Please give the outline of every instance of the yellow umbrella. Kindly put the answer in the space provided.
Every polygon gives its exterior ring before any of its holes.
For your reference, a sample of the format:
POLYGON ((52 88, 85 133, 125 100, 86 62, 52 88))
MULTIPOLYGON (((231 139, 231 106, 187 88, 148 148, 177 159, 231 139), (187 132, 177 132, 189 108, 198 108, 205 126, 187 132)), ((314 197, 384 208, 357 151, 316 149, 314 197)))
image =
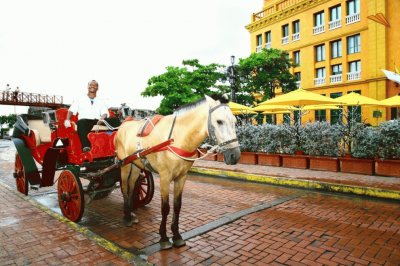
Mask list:
POLYGON ((232 113, 235 115, 243 115, 254 114, 258 114, 257 112, 250 110, 232 110, 232 113))
POLYGON ((372 105, 382 105, 379 101, 365 96, 361 95, 357 93, 352 92, 350 93, 337 98, 335 99, 342 105, 353 106, 372 105))
POLYGON ((384 100, 381 100, 380 103, 382 105, 392 107, 400 107, 400 95, 395 95, 395 96, 388 98, 384 100))
POLYGON ((334 110, 339 109, 339 106, 330 104, 323 104, 319 105, 308 105, 303 108, 303 110, 334 110))
POLYGON ((243 105, 233 102, 229 102, 228 105, 232 111, 243 110, 252 110, 252 108, 247 106, 243 105))
POLYGON ((265 111, 261 113, 263 114, 284 114, 291 113, 290 111, 286 110, 276 110, 272 111, 265 111))
POLYGON ((261 103, 259 105, 287 105, 300 106, 320 104, 336 104, 339 102, 334 99, 315 93, 302 89, 298 89, 282 95, 281 95, 261 103))
POLYGON ((299 109, 290 105, 260 105, 251 109, 254 111, 277 111, 281 110, 288 111, 292 111, 299 110, 299 109))

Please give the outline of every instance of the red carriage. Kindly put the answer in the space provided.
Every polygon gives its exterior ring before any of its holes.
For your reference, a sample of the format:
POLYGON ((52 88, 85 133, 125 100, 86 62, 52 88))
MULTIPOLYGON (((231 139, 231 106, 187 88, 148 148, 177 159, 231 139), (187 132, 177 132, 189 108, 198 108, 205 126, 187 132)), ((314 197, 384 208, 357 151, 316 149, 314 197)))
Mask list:
MULTIPOLYGON (((81 145, 74 123, 72 127, 66 128, 63 123, 67 116, 68 109, 62 108, 60 109, 43 112, 41 117, 30 115, 21 115, 17 117, 17 121, 14 127, 13 140, 17 150, 15 161, 15 171, 14 175, 18 191, 28 196, 29 188, 34 189, 51 186, 57 183, 59 205, 63 215, 72 221, 77 222, 81 219, 85 206, 85 194, 88 198, 87 202, 106 197, 117 187, 120 180, 120 166, 129 163, 139 157, 134 154, 123 160, 117 160, 115 156, 114 137, 117 131, 103 126, 95 126, 88 136, 93 148, 88 152, 82 152, 81 145), (61 171, 55 181, 56 171, 61 171), (82 186, 81 179, 87 180, 82 186)), ((154 183, 152 173, 142 170, 135 186, 136 193, 133 202, 134 209, 147 204, 151 201, 154 193, 154 183)), ((72 117, 70 122, 76 122, 78 117, 72 117)), ((159 145, 168 145, 172 140, 159 145)))

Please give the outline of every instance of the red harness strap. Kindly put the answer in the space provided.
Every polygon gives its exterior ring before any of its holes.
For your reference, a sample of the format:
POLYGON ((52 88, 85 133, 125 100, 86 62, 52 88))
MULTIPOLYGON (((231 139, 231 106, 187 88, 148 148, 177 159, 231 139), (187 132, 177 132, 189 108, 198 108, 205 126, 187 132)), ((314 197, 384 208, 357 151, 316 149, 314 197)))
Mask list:
POLYGON ((160 151, 168 150, 169 152, 169 148, 174 152, 179 155, 183 157, 187 157, 188 158, 192 157, 197 154, 197 150, 195 150, 191 152, 186 151, 174 146, 170 146, 170 145, 161 148, 157 150, 157 152, 160 151))

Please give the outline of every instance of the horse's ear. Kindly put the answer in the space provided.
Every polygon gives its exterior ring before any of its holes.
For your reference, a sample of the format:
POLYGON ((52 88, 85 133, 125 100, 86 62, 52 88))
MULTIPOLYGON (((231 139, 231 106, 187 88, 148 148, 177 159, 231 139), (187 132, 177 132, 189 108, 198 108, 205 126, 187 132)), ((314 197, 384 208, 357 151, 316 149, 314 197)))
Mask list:
POLYGON ((209 96, 216 101, 220 101, 220 103, 224 103, 225 104, 229 102, 229 98, 226 94, 222 95, 218 94, 213 94, 209 96))

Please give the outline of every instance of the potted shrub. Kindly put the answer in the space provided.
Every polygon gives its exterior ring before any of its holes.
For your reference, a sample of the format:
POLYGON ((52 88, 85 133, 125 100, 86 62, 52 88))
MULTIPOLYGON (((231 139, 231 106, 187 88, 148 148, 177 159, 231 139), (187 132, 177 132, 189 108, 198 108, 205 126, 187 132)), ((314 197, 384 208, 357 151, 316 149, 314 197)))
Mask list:
POLYGON ((376 128, 362 124, 358 124, 354 126, 354 128, 351 140, 351 153, 352 157, 344 157, 340 158, 340 167, 342 172, 365 174, 371 175, 374 174, 374 159, 377 153, 378 141, 378 132, 376 128))
POLYGON ((257 164, 257 156, 256 152, 259 150, 260 142, 258 141, 259 131, 256 125, 245 124, 237 127, 236 130, 238 140, 239 140, 241 152, 239 163, 248 164, 257 164))
POLYGON ((281 155, 282 159, 282 166, 292 168, 298 168, 305 169, 309 168, 309 163, 308 156, 304 155, 304 129, 302 125, 298 123, 294 123, 294 125, 281 125, 281 132, 280 136, 281 138, 282 152, 285 153, 281 155))
POLYGON ((279 133, 280 135, 280 127, 276 125, 266 124, 258 126, 259 133, 258 138, 260 145, 260 149, 257 155, 258 164, 261 165, 280 166, 282 165, 282 161, 281 157, 279 153, 281 149, 281 144, 279 140, 280 138, 279 133))
POLYGON ((304 127, 304 148, 305 152, 309 155, 309 164, 310 169, 315 170, 335 171, 335 172, 339 171, 339 162, 338 157, 340 154, 340 142, 342 138, 342 132, 340 126, 336 125, 332 125, 327 122, 315 122, 311 123, 307 123, 304 127))
POLYGON ((375 171, 377 175, 387 176, 400 177, 400 120, 389 120, 391 121, 386 121, 380 124, 378 128, 379 135, 378 146, 378 156, 379 158, 375 160, 375 171))

